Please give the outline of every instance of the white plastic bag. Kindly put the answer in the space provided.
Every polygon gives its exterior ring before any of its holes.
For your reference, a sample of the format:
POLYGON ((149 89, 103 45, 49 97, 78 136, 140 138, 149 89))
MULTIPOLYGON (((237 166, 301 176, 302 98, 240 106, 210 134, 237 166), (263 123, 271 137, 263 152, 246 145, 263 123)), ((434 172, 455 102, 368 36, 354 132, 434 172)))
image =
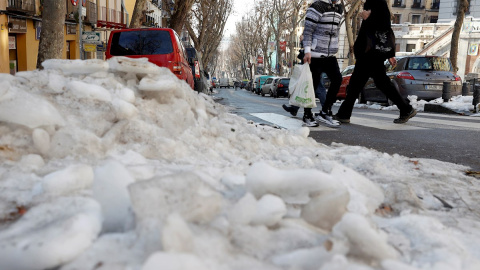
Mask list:
POLYGON ((290 95, 289 104, 292 105, 305 108, 313 108, 317 107, 316 105, 314 89, 313 84, 312 74, 309 67, 309 64, 304 64, 302 65, 297 65, 295 66, 290 79, 289 90, 290 95))

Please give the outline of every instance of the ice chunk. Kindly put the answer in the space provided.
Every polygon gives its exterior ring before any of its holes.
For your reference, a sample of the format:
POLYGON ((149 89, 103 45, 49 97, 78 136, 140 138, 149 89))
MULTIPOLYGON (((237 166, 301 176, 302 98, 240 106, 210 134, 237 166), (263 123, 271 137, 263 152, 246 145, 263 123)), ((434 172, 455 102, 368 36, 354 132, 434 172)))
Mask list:
POLYGON ((205 184, 199 176, 193 173, 188 172, 166 176, 136 183, 129 186, 133 206, 138 222, 153 219, 162 222, 172 213, 177 213, 184 218, 186 222, 204 223, 212 221, 222 208, 224 203, 220 194, 205 184))
POLYGON ((40 153, 45 154, 47 153, 50 148, 50 135, 43 129, 38 128, 33 130, 32 138, 34 143, 34 146, 38 149, 40 153))
POLYGON ((161 68, 158 66, 148 61, 148 58, 132 58, 126 57, 120 56, 122 57, 113 57, 107 60, 111 71, 116 72, 121 72, 137 74, 156 74, 160 73, 161 68))
POLYGON ((169 72, 163 72, 160 74, 153 77, 144 77, 140 82, 138 86, 139 90, 146 91, 173 92, 182 87, 181 81, 176 78, 172 73, 168 71, 169 72))
POLYGON ((143 266, 141 270, 158 270, 160 266, 162 269, 175 270, 208 270, 209 268, 196 256, 191 254, 177 253, 170 253, 158 252, 151 255, 147 260, 143 266))
POLYGON ((271 194, 279 196, 287 203, 296 203, 305 204, 310 200, 310 196, 322 190, 330 190, 342 185, 331 176, 320 171, 314 170, 299 169, 293 170, 279 170, 265 163, 261 162, 260 163, 256 163, 248 170, 247 175, 246 184, 247 190, 259 198, 266 194, 271 194))
POLYGON ((340 164, 335 164, 332 170, 331 175, 346 186, 347 186, 350 194, 350 200, 347 207, 350 212, 354 212, 365 215, 369 214, 373 214, 380 204, 384 202, 384 194, 378 185, 369 180, 364 176, 349 168, 340 164))
POLYGON ((77 97, 79 98, 83 98, 108 102, 111 102, 112 98, 110 92, 101 86, 100 85, 90 84, 84 82, 78 81, 73 81, 69 83, 68 83, 66 87, 77 97))
POLYGON ((324 247, 315 247, 317 248, 295 250, 286 254, 277 255, 272 258, 272 262, 276 265, 281 267, 284 269, 293 269, 314 270, 318 270, 321 265, 329 260, 336 254, 328 252, 324 247))
POLYGON ((258 201, 256 214, 252 221, 252 225, 259 225, 272 226, 276 224, 286 215, 287 211, 286 205, 282 199, 274 195, 266 194, 258 201))
POLYGON ((323 192, 312 199, 308 204, 304 206, 301 213, 301 217, 311 224, 328 231, 330 231, 334 225, 338 222, 347 211, 347 206, 350 200, 350 197, 347 189, 345 187, 323 192))
POLYGON ((22 167, 22 168, 26 168, 31 170, 33 169, 34 170, 42 168, 45 164, 44 160, 41 156, 33 154, 29 154, 29 155, 22 156, 21 160, 20 160, 18 165, 22 167))
POLYGON ((373 226, 365 217, 355 213, 346 213, 341 220, 333 229, 333 235, 338 239, 342 239, 347 241, 350 247, 349 254, 361 258, 366 261, 377 260, 379 261, 387 259, 397 259, 398 254, 394 248, 387 243, 387 235, 383 232, 373 227, 373 226))
POLYGON ((167 219, 166 223, 162 231, 162 238, 163 250, 167 252, 176 252, 181 253, 183 252, 188 253, 193 251, 193 234, 188 225, 180 215, 175 213, 170 215, 167 219))
POLYGON ((50 59, 43 62, 42 65, 46 70, 50 69, 61 70, 65 75, 86 74, 90 74, 98 72, 102 72, 108 71, 109 67, 108 63, 102 60, 95 59, 83 60, 68 60, 54 59, 50 59))
POLYGON ((45 194, 52 196, 54 195, 59 196, 64 195, 68 195, 73 192, 81 190, 91 186, 94 178, 93 169, 88 165, 79 164, 81 165, 72 165, 64 169, 49 174, 44 177, 42 181, 42 189, 45 194))
POLYGON ((109 160, 104 164, 96 168, 95 169, 95 179, 93 185, 93 196, 101 205, 104 218, 103 229, 104 232, 121 232, 133 226, 133 213, 132 213, 130 196, 127 187, 131 184, 135 182, 134 178, 128 172, 123 165, 116 161, 109 160))
POLYGON ((251 193, 248 193, 236 203, 228 213, 229 222, 235 225, 247 225, 252 221, 256 214, 257 210, 257 202, 255 198, 251 193))
POLYGON ((115 99, 112 103, 113 106, 115 110, 116 117, 121 120, 134 118, 134 117, 138 115, 138 110, 135 106, 130 103, 120 99, 115 99))
POLYGON ((87 249, 97 237, 101 229, 101 212, 99 204, 91 199, 78 197, 74 198, 67 198, 63 197, 29 209, 23 217, 6 229, 0 231, 0 269, 19 270, 30 270, 53 269, 75 258, 87 249))
POLYGON ((31 128, 35 128, 43 126, 56 125, 63 126, 65 122, 55 107, 47 101, 39 96, 28 93, 20 89, 16 89, 12 92, 11 88, 8 94, 7 92, 8 98, 2 98, 0 101, 0 121, 4 121, 21 125, 31 128))
POLYGON ((133 232, 118 234, 104 234, 87 250, 71 262, 63 266, 60 270, 98 269, 123 270, 140 269, 144 259, 145 254, 137 235, 133 232))

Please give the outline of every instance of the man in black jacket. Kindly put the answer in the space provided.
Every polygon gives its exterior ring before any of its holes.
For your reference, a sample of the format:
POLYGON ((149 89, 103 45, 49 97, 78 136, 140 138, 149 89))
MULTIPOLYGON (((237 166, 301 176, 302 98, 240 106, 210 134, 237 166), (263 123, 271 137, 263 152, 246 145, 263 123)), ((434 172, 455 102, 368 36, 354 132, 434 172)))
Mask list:
POLYGON ((400 117, 394 120, 394 123, 405 123, 417 113, 415 109, 402 98, 387 75, 384 62, 387 58, 393 67, 396 65, 395 52, 395 48, 383 47, 375 37, 381 36, 385 37, 386 33, 392 33, 390 18, 390 12, 385 0, 367 0, 364 4, 362 15, 363 21, 359 33, 354 45, 354 51, 356 59, 355 67, 348 86, 347 95, 345 99, 334 118, 343 123, 349 123, 355 101, 358 97, 361 91, 370 77, 372 77, 378 89, 382 91, 388 99, 392 101, 400 109, 400 117))

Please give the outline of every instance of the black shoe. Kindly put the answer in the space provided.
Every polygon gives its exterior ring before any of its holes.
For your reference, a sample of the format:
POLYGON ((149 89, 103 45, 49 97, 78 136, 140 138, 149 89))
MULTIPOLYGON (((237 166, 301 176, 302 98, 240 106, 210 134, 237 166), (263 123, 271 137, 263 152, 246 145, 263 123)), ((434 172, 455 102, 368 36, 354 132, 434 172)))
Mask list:
POLYGON ((313 116, 314 115, 304 115, 303 118, 304 126, 311 127, 316 127, 320 125, 315 120, 313 116))
POLYGON ((292 107, 293 106, 288 106, 284 104, 283 103, 282 107, 285 111, 289 112, 292 116, 296 116, 298 111, 298 108, 292 107))
POLYGON ((342 118, 337 115, 333 115, 332 117, 335 121, 336 120, 341 123, 350 123, 350 119, 348 118, 349 119, 345 118, 342 118))
POLYGON ((417 113, 417 111, 416 110, 412 108, 412 109, 408 114, 404 115, 399 115, 401 116, 393 121, 393 122, 398 124, 402 124, 407 122, 410 118, 414 117, 417 113))

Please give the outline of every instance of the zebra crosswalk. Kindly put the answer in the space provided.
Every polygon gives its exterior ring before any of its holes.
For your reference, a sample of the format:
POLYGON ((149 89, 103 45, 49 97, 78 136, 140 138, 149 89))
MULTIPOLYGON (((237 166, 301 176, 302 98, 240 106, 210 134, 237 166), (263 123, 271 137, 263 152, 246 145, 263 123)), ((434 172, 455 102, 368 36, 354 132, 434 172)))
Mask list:
MULTIPOLYGON (((393 114, 378 112, 355 112, 351 118, 352 125, 357 125, 382 130, 388 130, 392 131, 397 130, 422 130, 431 129, 437 127, 453 129, 478 130, 480 131, 480 117, 474 117, 450 115, 436 115, 419 113, 406 124, 394 124, 393 119, 397 118, 398 114, 393 114)), ((303 122, 301 117, 294 117, 273 113, 251 113, 252 116, 256 117, 272 124, 286 129, 290 129, 294 130, 302 127, 303 122)), ((319 127, 315 127, 309 128, 313 131, 326 131, 337 132, 342 130, 340 129, 335 129, 320 125, 319 127)))

